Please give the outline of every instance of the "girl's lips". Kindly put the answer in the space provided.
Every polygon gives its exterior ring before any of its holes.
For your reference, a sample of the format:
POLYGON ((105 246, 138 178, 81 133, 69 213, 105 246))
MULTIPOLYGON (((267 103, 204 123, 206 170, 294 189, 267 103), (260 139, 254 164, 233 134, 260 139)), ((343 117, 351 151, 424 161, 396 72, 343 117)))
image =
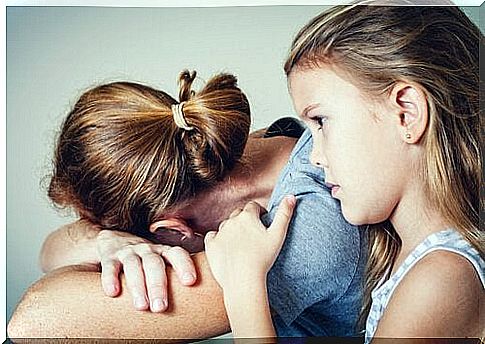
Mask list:
POLYGON ((331 183, 332 182, 325 182, 325 184, 331 191, 332 197, 335 197, 336 193, 339 191, 340 187, 339 185, 331 183))
POLYGON ((331 189, 331 193, 332 197, 334 197, 335 199, 336 195, 340 189, 340 186, 334 185, 331 189))

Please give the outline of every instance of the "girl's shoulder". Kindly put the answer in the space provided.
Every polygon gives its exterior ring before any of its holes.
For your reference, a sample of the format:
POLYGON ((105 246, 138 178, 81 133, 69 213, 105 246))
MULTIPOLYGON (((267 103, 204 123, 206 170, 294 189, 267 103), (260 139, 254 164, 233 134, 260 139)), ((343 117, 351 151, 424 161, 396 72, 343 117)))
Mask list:
POLYGON ((469 259, 463 255, 453 251, 439 249, 428 253, 420 259, 406 275, 401 282, 396 291, 398 292, 399 287, 408 285, 410 288, 414 285, 425 287, 439 298, 441 292, 443 297, 447 293, 468 289, 466 286, 471 286, 475 284, 483 290, 482 283, 480 279, 479 273, 469 259))
MULTIPOLYGON (((485 288, 485 262, 477 250, 457 231, 453 229, 447 229, 442 231, 431 234, 412 251, 388 282, 390 286, 389 294, 394 294, 404 289, 417 287, 416 293, 426 294, 430 292, 436 297, 452 297, 455 292, 467 290, 467 284, 471 288, 475 286, 482 290, 485 288)), ((415 298, 418 303, 419 298, 415 298)))
POLYGON ((431 274, 435 268, 435 273, 438 274, 440 270, 455 268, 459 269, 458 264, 466 266, 466 270, 470 269, 479 279, 485 289, 485 261, 475 247, 470 244, 461 233, 452 228, 433 233, 430 235, 416 247, 413 250, 406 258, 395 273, 386 284, 388 284, 387 289, 391 292, 412 269, 416 273, 421 269, 425 270, 429 268, 431 274), (414 268, 419 265, 419 269, 414 268))
POLYGON ((476 268, 467 257, 459 253, 448 250, 435 250, 429 252, 413 265, 395 288, 393 295, 381 319, 375 336, 382 336, 405 337, 412 336, 423 337, 431 335, 437 337, 443 336, 448 337, 457 336, 461 337, 478 335, 480 320, 478 316, 479 312, 479 305, 485 301, 482 282, 476 268))

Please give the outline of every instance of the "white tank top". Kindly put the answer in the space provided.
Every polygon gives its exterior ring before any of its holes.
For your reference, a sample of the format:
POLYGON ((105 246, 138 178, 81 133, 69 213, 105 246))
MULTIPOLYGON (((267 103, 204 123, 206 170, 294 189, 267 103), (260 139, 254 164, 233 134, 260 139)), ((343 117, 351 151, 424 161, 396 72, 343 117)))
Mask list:
POLYGON ((428 253, 438 250, 444 250, 453 252, 462 256, 469 260, 474 267, 478 274, 483 287, 485 288, 485 262, 480 256, 477 250, 459 233, 455 230, 451 229, 447 229, 442 231, 431 234, 413 250, 398 269, 395 274, 385 281, 385 276, 371 293, 372 303, 366 324, 365 343, 369 343, 374 335, 379 321, 386 308, 393 293, 397 286, 411 268, 428 253))

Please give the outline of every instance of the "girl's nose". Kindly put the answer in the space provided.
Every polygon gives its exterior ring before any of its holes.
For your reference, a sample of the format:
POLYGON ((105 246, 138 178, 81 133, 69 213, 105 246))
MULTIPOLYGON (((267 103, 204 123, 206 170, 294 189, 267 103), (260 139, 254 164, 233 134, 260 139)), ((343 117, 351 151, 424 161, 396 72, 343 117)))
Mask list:
POLYGON ((326 160, 323 153, 321 149, 316 148, 315 145, 314 146, 310 155, 310 162, 315 166, 322 168, 326 167, 326 160))
POLYGON ((322 167, 322 164, 316 159, 315 159, 313 155, 310 158, 310 163, 311 161, 312 165, 314 165, 318 167, 322 167))

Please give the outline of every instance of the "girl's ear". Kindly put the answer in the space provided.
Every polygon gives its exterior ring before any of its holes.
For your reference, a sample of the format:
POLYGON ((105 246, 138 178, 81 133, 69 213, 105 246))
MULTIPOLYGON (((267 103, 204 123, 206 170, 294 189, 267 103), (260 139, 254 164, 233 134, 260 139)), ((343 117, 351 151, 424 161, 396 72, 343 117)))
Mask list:
POLYGON ((419 85, 403 82, 398 82, 393 87, 390 94, 390 101, 393 108, 396 109, 398 128, 401 137, 404 142, 411 144, 417 143, 423 135, 428 125, 428 102, 425 93, 419 85))

